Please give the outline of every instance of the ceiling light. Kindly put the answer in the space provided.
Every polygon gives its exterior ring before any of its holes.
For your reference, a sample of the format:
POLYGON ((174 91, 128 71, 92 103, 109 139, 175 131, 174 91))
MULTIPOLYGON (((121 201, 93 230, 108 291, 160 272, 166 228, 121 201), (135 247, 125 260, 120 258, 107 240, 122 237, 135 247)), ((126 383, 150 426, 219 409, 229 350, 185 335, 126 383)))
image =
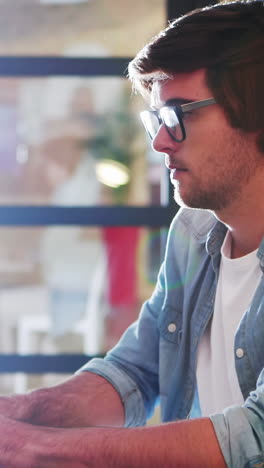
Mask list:
POLYGON ((105 185, 113 188, 117 188, 128 183, 130 179, 129 171, 128 171, 127 167, 120 163, 113 160, 108 159, 104 159, 96 163, 96 175, 98 180, 105 185))

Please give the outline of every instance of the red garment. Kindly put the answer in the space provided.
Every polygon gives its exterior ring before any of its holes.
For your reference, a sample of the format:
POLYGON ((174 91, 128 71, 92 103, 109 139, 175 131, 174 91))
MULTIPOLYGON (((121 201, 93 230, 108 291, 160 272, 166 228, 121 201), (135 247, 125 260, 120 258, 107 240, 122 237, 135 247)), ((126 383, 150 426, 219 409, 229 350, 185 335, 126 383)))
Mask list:
POLYGON ((105 244, 107 255, 108 283, 108 301, 111 306, 121 305, 132 305, 136 303, 138 298, 137 285, 137 251, 140 228, 132 226, 134 227, 107 227, 103 228, 103 237, 105 244))

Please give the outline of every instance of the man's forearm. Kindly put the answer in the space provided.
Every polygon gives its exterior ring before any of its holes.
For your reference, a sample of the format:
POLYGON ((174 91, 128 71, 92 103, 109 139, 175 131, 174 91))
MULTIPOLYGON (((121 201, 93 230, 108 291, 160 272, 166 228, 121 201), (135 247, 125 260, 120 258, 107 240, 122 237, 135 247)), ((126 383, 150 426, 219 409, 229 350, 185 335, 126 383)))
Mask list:
POLYGON ((164 468, 186 467, 207 468, 222 468, 226 466, 215 435, 213 427, 209 419, 199 419, 190 421, 179 422, 150 427, 125 429, 113 428, 84 428, 78 429, 36 428, 27 424, 8 420, 4 422, 7 429, 0 440, 0 464, 8 468, 79 468, 83 467, 98 468, 154 468, 164 468))
MULTIPOLYGON (((185 421, 150 427, 122 429, 103 428, 83 430, 83 457, 76 458, 78 462, 83 461, 85 466, 93 468, 154 468, 173 468, 177 467, 184 468, 224 468, 226 465, 211 422, 208 418, 199 420, 185 421)), ((65 461, 72 460, 72 468, 74 467, 74 459, 68 446, 65 461)), ((67 436, 70 442, 72 436, 78 445, 79 436, 73 432, 67 436)), ((42 464, 47 468, 52 468, 57 465, 42 464)), ((60 434, 62 441, 64 435, 60 434)))
POLYGON ((55 387, 39 389, 27 394, 8 397, 0 397, 0 413, 4 416, 33 424, 54 427, 77 427, 100 426, 122 426, 124 422, 124 409, 122 403, 118 394, 111 384, 103 378, 95 374, 88 372, 84 372, 55 387))

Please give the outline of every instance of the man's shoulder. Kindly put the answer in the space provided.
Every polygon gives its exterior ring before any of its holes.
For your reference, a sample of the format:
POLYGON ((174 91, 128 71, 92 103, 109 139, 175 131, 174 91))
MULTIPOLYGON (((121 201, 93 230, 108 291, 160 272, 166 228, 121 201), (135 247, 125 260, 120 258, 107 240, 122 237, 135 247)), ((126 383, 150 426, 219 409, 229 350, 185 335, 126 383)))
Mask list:
POLYGON ((190 235, 196 238, 196 240, 201 242, 205 242, 209 233, 214 227, 219 222, 213 213, 207 210, 186 208, 184 207, 179 210, 174 219, 171 226, 172 230, 183 229, 185 230, 186 234, 190 235))

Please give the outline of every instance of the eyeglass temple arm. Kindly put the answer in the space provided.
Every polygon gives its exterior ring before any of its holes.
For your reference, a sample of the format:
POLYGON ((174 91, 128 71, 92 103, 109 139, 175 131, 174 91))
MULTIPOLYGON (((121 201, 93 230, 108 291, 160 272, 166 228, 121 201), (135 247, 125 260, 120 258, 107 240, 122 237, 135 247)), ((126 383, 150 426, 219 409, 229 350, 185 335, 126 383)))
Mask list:
POLYGON ((187 112, 191 110, 197 109, 203 107, 216 103, 216 100, 213 98, 209 98, 207 99, 195 102, 188 103, 186 104, 182 104, 181 107, 182 112, 187 112))

